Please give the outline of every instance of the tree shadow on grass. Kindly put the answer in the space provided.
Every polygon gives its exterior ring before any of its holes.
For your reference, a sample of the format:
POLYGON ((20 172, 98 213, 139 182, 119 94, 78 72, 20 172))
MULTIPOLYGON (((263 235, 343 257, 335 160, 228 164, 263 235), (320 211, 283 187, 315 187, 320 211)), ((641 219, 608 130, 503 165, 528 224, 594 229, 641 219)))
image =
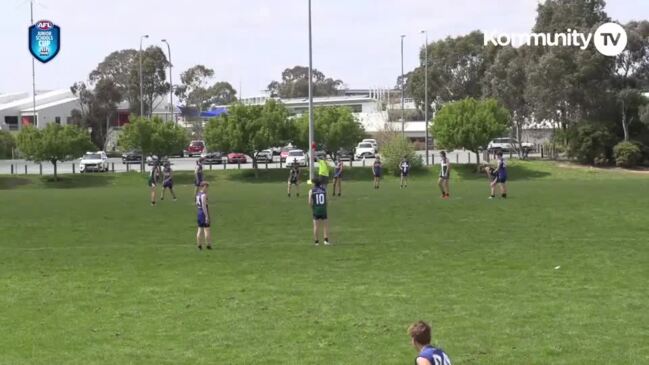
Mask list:
POLYGON ((108 186, 112 184, 115 178, 115 176, 111 174, 101 175, 94 175, 79 174, 75 175, 63 175, 58 177, 56 181, 53 176, 40 177, 39 179, 41 186, 45 188, 62 189, 87 188, 108 186))
POLYGON ((28 185, 32 183, 32 180, 28 178, 18 177, 0 177, 0 190, 9 190, 28 185))
MULTIPOLYGON (((508 179, 510 181, 532 180, 545 178, 552 174, 548 172, 530 168, 526 165, 515 164, 507 167, 508 179)), ((484 170, 477 172, 475 163, 471 165, 455 165, 452 172, 458 175, 463 180, 487 180, 488 176, 484 170)))
MULTIPOLYGON (((256 175, 254 170, 250 169, 246 170, 237 170, 227 171, 224 175, 227 180, 248 183, 253 183, 288 182, 290 169, 286 168, 282 169, 259 169, 256 175)), ((343 171, 343 181, 368 181, 372 179, 372 172, 370 167, 345 167, 343 171)), ((308 180, 309 172, 308 168, 301 168, 300 181, 304 183, 308 180)), ((333 167, 330 171, 329 183, 333 182, 333 167)), ((315 173, 317 174, 317 168, 315 173)))

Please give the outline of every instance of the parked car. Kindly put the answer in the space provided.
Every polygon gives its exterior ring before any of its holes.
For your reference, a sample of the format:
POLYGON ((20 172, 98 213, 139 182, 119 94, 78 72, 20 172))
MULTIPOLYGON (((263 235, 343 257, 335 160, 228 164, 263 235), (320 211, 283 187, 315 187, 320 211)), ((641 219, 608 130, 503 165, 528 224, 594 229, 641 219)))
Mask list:
POLYGON ((371 158, 375 157, 376 153, 376 151, 375 146, 368 142, 363 142, 359 143, 355 150, 355 159, 371 158))
POLYGON ((132 150, 122 154, 122 162, 125 164, 140 164, 142 161, 142 153, 139 151, 132 150))
POLYGON ((345 160, 354 161, 354 153, 353 149, 349 150, 344 148, 340 148, 336 153, 336 158, 340 160, 345 160))
POLYGON ((185 156, 192 157, 197 155, 201 155, 205 150, 205 145, 204 141, 200 140, 193 140, 187 148, 184 154, 185 156))
POLYGON ((488 147, 487 147, 490 152, 501 151, 505 152, 514 151, 520 146, 523 150, 531 150, 535 146, 531 143, 524 142, 519 144, 519 142, 514 138, 504 137, 502 138, 497 138, 489 142, 488 147))
POLYGON ((373 146, 375 150, 375 153, 379 152, 378 151, 378 144, 376 140, 377 139, 364 139, 359 143, 371 143, 373 146))
POLYGON ((98 151, 96 152, 87 152, 80 160, 80 172, 83 173, 91 171, 102 172, 108 171, 109 167, 107 154, 103 151, 98 151))
POLYGON ((307 166, 307 157, 303 150, 297 149, 293 149, 295 150, 290 150, 286 158, 286 165, 287 167, 292 166, 296 164, 300 166, 307 166))
POLYGON ((161 158, 161 160, 157 155, 147 156, 146 161, 148 166, 153 166, 157 161, 160 166, 161 166, 165 164, 165 163, 169 161, 167 156, 161 158))
POLYGON ((225 154, 222 152, 216 151, 214 151, 210 152, 203 152, 200 157, 204 159, 203 163, 208 165, 217 164, 221 164, 223 163, 223 159, 226 158, 225 154))
POLYGON ((247 163, 247 159, 245 155, 241 153, 232 152, 227 155, 227 162, 230 164, 236 164, 240 163, 243 164, 247 163))
POLYGON ((273 154, 272 150, 268 149, 269 150, 265 150, 257 152, 255 156, 257 162, 263 162, 261 163, 268 162, 273 162, 273 154))

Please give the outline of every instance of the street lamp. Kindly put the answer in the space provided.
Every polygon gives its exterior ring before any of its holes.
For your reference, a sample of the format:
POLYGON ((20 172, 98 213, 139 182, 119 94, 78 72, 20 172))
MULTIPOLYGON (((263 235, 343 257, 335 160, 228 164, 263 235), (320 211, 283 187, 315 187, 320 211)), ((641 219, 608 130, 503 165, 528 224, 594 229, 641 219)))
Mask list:
POLYGON ((425 58, 425 95, 424 99, 425 109, 425 137, 426 165, 429 165, 429 140, 428 125, 429 121, 428 116, 429 103, 428 94, 428 48, 428 34, 426 30, 422 30, 421 33, 425 35, 425 42, 424 46, 425 58))
POLYGON ((141 118, 144 114, 143 93, 143 81, 142 60, 142 45, 143 39, 148 38, 149 38, 149 35, 144 35, 140 37, 139 59, 139 65, 140 97, 140 116, 141 118))
POLYGON ((401 122, 402 136, 405 136, 405 122, 404 99, 404 83, 405 85, 404 78, 404 59, 403 55, 404 51, 404 47, 403 42, 406 35, 401 35, 401 122))
POLYGON ((313 87, 312 82, 313 76, 312 72, 313 68, 312 55, 312 29, 311 6, 311 0, 308 0, 308 18, 309 50, 308 92, 309 98, 309 148, 309 152, 308 156, 309 160, 309 178, 311 182, 314 177, 314 151, 313 147, 314 139, 314 123, 313 100, 313 87))
POLYGON ((168 51, 169 66, 170 92, 170 100, 171 122, 175 122, 174 114, 173 95, 173 91, 172 70, 172 63, 170 46, 169 42, 165 39, 160 40, 167 45, 168 51))

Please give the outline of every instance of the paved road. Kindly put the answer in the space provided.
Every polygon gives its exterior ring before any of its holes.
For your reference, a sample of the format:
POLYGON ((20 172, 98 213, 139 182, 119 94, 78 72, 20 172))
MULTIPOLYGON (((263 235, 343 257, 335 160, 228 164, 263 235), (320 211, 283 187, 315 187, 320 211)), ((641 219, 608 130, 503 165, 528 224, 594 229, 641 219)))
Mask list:
MULTIPOLYGON (((21 175, 25 174, 36 175, 38 174, 49 175, 53 174, 53 167, 51 163, 46 162, 39 164, 23 160, 0 160, 0 175, 16 174, 21 175)), ((451 163, 459 164, 476 163, 476 154, 466 151, 454 151, 447 153, 451 163)), ((196 158, 172 158, 170 160, 175 171, 193 171, 195 167, 196 158)), ((110 168, 116 172, 139 171, 139 164, 124 165, 120 158, 111 158, 109 161, 110 168)), ((62 174, 79 173, 79 160, 58 163, 58 173, 62 174)), ((238 165, 234 164, 215 165, 211 166, 212 170, 225 169, 252 169, 252 163, 238 165)), ((260 164, 260 168, 284 168, 286 164, 280 164, 277 155, 274 162, 266 164, 264 163, 260 164)), ((438 164, 440 159, 439 151, 430 151, 429 164, 438 164)), ((355 161, 351 164, 355 167, 364 166, 371 166, 375 159, 368 159, 364 161, 355 161)), ((424 157, 425 152, 421 151, 417 153, 424 157)), ((350 162, 345 161, 346 166, 349 166, 350 162)), ((206 166, 205 169, 209 170, 210 166, 206 166)), ((145 167, 149 171, 150 167, 145 167)))

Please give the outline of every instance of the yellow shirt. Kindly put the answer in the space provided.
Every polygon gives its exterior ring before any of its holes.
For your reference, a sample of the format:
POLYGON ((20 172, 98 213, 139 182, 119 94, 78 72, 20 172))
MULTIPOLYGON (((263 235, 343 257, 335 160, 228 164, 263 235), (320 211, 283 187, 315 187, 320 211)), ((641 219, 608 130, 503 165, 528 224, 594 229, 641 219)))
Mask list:
POLYGON ((322 160, 320 160, 319 162, 318 160, 319 174, 321 176, 329 176, 329 167, 326 161, 322 160))

